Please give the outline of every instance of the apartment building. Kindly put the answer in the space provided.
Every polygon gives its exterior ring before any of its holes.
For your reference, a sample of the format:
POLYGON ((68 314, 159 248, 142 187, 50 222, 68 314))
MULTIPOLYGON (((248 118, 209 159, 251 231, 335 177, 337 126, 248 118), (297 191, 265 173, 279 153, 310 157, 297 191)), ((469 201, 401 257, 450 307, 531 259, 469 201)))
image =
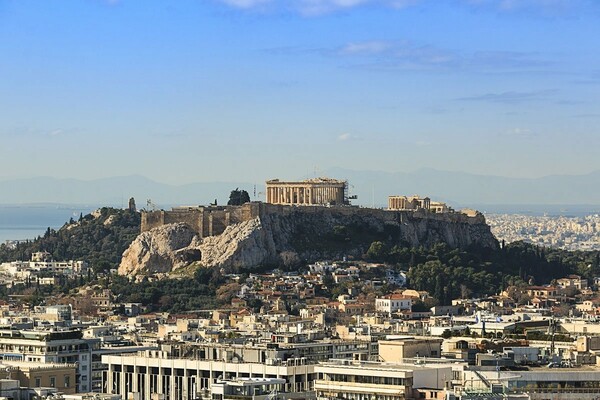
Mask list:
POLYGON ((45 364, 77 364, 75 380, 72 384, 76 386, 77 392, 87 392, 92 390, 92 356, 100 347, 100 339, 84 339, 81 332, 73 330, 65 331, 41 331, 1 329, 0 334, 0 361, 20 361, 35 362, 45 364))

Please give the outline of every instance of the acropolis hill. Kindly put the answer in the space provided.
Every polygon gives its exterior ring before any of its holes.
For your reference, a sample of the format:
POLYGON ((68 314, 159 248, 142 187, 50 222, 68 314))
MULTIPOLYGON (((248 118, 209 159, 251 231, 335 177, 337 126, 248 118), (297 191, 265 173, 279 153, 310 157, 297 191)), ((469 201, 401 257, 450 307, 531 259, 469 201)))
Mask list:
MULTIPOLYGON (((192 264, 198 267, 221 267, 228 271, 236 271, 261 265, 280 265, 291 259, 309 262, 324 259, 340 259, 344 257, 359 257, 365 253, 373 241, 382 241, 389 245, 429 247, 437 243, 445 243, 452 247, 464 248, 474 245, 496 248, 498 244, 481 214, 476 212, 465 213, 457 212, 438 213, 423 209, 405 210, 389 210, 356 207, 345 205, 294 205, 252 202, 237 206, 178 207, 170 211, 154 211, 142 212, 142 233, 124 254, 118 273, 127 275, 169 273, 192 264)), ((295 193, 290 199, 303 199, 295 193)))

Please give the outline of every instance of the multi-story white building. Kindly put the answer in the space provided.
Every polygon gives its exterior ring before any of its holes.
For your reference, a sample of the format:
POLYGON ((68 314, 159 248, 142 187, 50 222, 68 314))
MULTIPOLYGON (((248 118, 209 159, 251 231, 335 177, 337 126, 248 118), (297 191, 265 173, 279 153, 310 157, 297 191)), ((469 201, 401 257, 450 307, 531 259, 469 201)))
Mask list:
POLYGON ((244 344, 222 343, 178 343, 164 344, 161 350, 140 352, 134 355, 104 355, 101 361, 108 366, 105 386, 106 390, 126 396, 138 396, 142 399, 150 398, 154 394, 161 395, 172 400, 186 400, 199 398, 203 394, 212 390, 215 383, 224 380, 241 380, 252 378, 284 379, 285 383, 280 386, 285 392, 299 394, 304 398, 312 398, 313 383, 316 377, 314 370, 316 363, 334 358, 367 360, 377 356, 377 343, 355 340, 333 340, 301 343, 272 343, 244 344))
POLYGON ((412 306, 412 298, 397 293, 386 296, 376 298, 375 304, 377 312, 387 313, 388 315, 402 310, 411 310, 412 306))
POLYGON ((57 331, 9 330, 0 330, 0 360, 25 361, 44 363, 77 364, 76 377, 77 392, 87 392, 92 390, 92 356, 100 347, 100 339, 83 339, 81 331, 57 331))
POLYGON ((150 399, 156 396, 173 400, 190 400, 199 398, 213 389, 213 385, 223 380, 253 378, 283 379, 282 390, 286 392, 306 394, 303 398, 310 399, 314 374, 315 363, 307 363, 302 359, 291 359, 284 361, 273 359, 246 361, 233 350, 229 351, 224 350, 206 355, 216 358, 208 359, 198 359, 191 357, 175 358, 162 351, 151 351, 141 352, 136 355, 110 355, 102 357, 102 362, 108 365, 108 371, 106 377, 106 387, 109 392, 128 398, 150 399))
POLYGON ((341 399, 354 400, 403 400, 417 397, 412 390, 418 388, 426 388, 430 390, 443 390, 453 378, 452 366, 447 364, 429 365, 416 365, 374 362, 360 362, 345 360, 333 360, 316 366, 317 379, 314 384, 317 400, 341 399))
POLYGON ((31 276, 35 276, 41 273, 48 273, 66 275, 80 275, 87 272, 88 264, 83 261, 75 261, 71 260, 69 261, 14 261, 0 264, 0 270, 5 273, 14 277, 23 279, 31 276))

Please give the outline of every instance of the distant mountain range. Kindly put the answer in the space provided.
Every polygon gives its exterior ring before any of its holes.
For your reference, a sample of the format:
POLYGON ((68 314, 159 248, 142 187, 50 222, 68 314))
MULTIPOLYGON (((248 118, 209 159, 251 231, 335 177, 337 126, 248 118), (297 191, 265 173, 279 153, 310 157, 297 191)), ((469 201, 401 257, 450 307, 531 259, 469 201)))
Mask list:
POLYGON ((217 182, 195 183, 180 185, 171 185, 157 182, 139 175, 126 176, 106 178, 93 180, 61 179, 49 177, 41 177, 0 181, 0 204, 38 204, 42 203, 91 205, 98 206, 102 205, 122 207, 127 206, 130 197, 134 197, 138 208, 145 207, 149 199, 159 208, 165 208, 174 205, 206 205, 217 200, 219 205, 227 202, 231 190, 238 188, 246 190, 253 196, 253 184, 238 182, 217 182))
MULTIPOLYGON (((349 194, 359 196, 353 203, 360 205, 382 207, 386 205, 388 195, 425 195, 435 200, 444 201, 455 207, 473 207, 484 210, 489 209, 496 211, 503 207, 512 210, 520 208, 527 210, 531 207, 547 206, 552 209, 570 208, 591 211, 600 210, 600 170, 584 175, 556 175, 533 179, 523 179, 424 169, 408 172, 391 173, 376 171, 360 171, 336 168, 325 171, 326 176, 348 180, 350 184, 349 194)), ((252 199, 260 200, 264 199, 264 183, 256 187, 256 198, 253 183, 243 182, 209 182, 180 185, 163 184, 138 175, 83 181, 82 180, 41 177, 0 181, 0 204, 21 204, 46 203, 126 206, 128 199, 134 197, 139 208, 144 207, 149 199, 160 208, 166 208, 172 205, 204 205, 217 200, 219 204, 225 204, 232 189, 239 188, 248 191, 252 199)), ((294 177, 280 177, 285 180, 294 177)))
POLYGON ((411 172, 390 173, 377 171, 357 171, 342 169, 332 169, 327 171, 328 175, 350 180, 350 191, 358 195, 361 204, 370 205, 374 202, 375 205, 387 205, 387 195, 395 194, 402 195, 426 195, 435 200, 444 201, 456 207, 476 207, 480 209, 487 205, 496 207, 508 205, 520 207, 527 207, 531 205, 578 206, 595 206, 595 210, 600 208, 600 171, 582 175, 555 175, 532 179, 503 177, 426 169, 421 169, 411 172))

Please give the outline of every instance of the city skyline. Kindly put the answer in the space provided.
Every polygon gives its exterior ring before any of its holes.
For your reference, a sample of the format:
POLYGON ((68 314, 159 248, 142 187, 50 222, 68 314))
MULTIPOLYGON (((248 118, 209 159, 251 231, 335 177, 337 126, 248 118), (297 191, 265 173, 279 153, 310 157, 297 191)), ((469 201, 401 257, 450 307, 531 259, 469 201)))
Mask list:
POLYGON ((431 168, 477 174, 525 178, 586 173, 600 169, 595 150, 600 147, 599 123, 600 51, 598 42, 600 6, 592 1, 532 0, 451 0, 436 2, 425 0, 370 1, 366 0, 265 0, 183 1, 172 4, 157 1, 99 0, 52 3, 29 1, 8 1, 0 4, 0 48, 5 56, 0 70, 8 79, 3 80, 0 125, 0 180, 39 176, 85 179, 138 174, 170 184, 231 180, 258 182, 271 177, 295 179, 334 168, 396 172, 431 168))

